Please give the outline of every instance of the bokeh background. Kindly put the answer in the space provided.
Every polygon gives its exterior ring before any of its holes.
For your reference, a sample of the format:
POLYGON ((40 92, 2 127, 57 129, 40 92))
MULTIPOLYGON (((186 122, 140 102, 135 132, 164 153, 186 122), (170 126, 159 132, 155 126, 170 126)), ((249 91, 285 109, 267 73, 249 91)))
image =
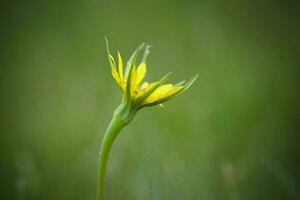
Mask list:
POLYGON ((147 80, 156 80, 168 72, 173 71, 172 82, 190 78, 197 73, 201 75, 188 92, 165 104, 165 108, 156 107, 145 109, 138 114, 132 123, 119 136, 113 146, 108 165, 105 194, 107 200, 186 200, 259 200, 300 199, 299 92, 299 64, 300 8, 299 1, 258 1, 231 0, 227 1, 190 0, 166 1, 123 1, 119 0, 93 1, 28 0, 24 1, 11 1, 1 4, 1 78, 0 189, 1 200, 84 200, 95 199, 98 149, 105 130, 114 110, 120 102, 121 95, 111 75, 106 57, 104 37, 108 37, 113 53, 119 50, 126 59, 141 42, 145 41, 153 46, 148 62, 147 80))

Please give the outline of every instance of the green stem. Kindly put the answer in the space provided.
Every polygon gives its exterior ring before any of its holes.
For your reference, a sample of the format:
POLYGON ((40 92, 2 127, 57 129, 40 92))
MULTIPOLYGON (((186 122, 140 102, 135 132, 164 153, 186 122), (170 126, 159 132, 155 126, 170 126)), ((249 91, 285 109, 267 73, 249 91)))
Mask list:
POLYGON ((110 151, 111 146, 114 140, 118 134, 121 130, 126 124, 118 115, 114 115, 107 129, 103 139, 99 154, 98 171, 98 177, 97 184, 98 182, 97 191, 97 200, 103 200, 104 196, 104 184, 106 167, 107 163, 107 159, 110 151))

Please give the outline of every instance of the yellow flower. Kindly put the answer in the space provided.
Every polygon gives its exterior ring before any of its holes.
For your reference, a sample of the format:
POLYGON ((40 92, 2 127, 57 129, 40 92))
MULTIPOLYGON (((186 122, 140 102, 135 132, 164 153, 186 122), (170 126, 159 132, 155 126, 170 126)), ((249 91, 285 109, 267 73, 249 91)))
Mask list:
POLYGON ((165 75, 164 77, 157 81, 150 83, 144 80, 146 74, 147 68, 146 60, 150 52, 150 46, 143 43, 135 51, 128 61, 124 69, 123 61, 119 51, 118 54, 117 63, 109 50, 107 39, 106 40, 108 57, 111 68, 111 72, 123 94, 122 102, 120 106, 115 110, 114 115, 108 127, 104 136, 99 154, 98 175, 97 200, 103 200, 104 188, 104 182, 107 159, 112 144, 115 139, 121 130, 132 121, 137 111, 146 106, 159 105, 164 102, 181 93, 188 89, 199 75, 195 75, 190 81, 186 83, 183 81, 174 85, 172 84, 164 84, 170 74, 165 75), (135 62, 139 54, 142 49, 145 49, 140 63, 136 66, 135 62))
POLYGON ((198 76, 199 75, 195 75, 189 82, 182 81, 174 85, 172 84, 164 84, 166 80, 170 73, 166 75, 161 79, 152 83, 148 83, 148 82, 144 80, 146 74, 147 68, 146 60, 150 52, 150 45, 145 44, 143 43, 137 48, 128 61, 126 65, 125 72, 123 61, 120 52, 118 52, 118 56, 117 63, 112 55, 111 55, 108 44, 107 39, 106 40, 108 57, 111 68, 112 75, 117 83, 123 94, 123 102, 131 105, 132 108, 139 109, 143 107, 155 105, 162 105, 163 102, 168 101, 172 97, 177 95, 188 89, 198 76), (135 62, 139 54, 142 49, 144 49, 142 59, 138 66, 136 66, 135 62))

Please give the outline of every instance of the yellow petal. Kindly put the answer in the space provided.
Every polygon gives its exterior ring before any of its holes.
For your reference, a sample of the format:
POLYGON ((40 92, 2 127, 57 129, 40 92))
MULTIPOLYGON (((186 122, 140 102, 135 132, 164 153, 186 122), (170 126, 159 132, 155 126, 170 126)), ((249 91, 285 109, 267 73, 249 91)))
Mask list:
POLYGON ((123 80, 123 63, 122 58, 119 51, 118 52, 118 70, 120 79, 123 80))
POLYGON ((116 68, 115 61, 112 55, 110 53, 109 56, 109 61, 112 68, 116 68))
POLYGON ((166 84, 164 85, 163 85, 157 88, 146 100, 146 102, 151 102, 155 101, 159 99, 169 92, 172 91, 173 87, 173 85, 171 84, 166 84))
POLYGON ((183 88, 182 86, 174 86, 171 84, 165 84, 156 89, 145 101, 145 103, 149 103, 154 102, 161 99, 166 98, 174 94, 183 88))
POLYGON ((138 86, 139 86, 140 83, 143 79, 145 75, 146 71, 146 65, 145 63, 141 63, 138 67, 137 69, 135 65, 134 65, 132 70, 131 81, 131 93, 134 97, 135 96, 138 94, 139 90, 138 86))
POLYGON ((136 79, 137 75, 136 67, 134 64, 132 71, 131 77, 131 81, 130 90, 132 95, 135 95, 136 85, 137 87, 136 83, 136 79))
POLYGON ((111 71, 112 75, 116 81, 119 86, 121 87, 121 80, 119 75, 116 69, 116 67, 114 59, 112 55, 110 53, 109 56, 109 60, 111 67, 111 71))
POLYGON ((166 94, 164 98, 167 97, 171 96, 184 88, 183 86, 174 86, 173 90, 167 94, 166 94))
POLYGON ((137 90, 138 92, 136 96, 136 98, 138 98, 142 96, 147 92, 157 85, 158 82, 151 83, 149 84, 148 82, 144 82, 138 90, 137 90))
POLYGON ((116 70, 117 69, 112 68, 112 73, 111 71, 112 75, 119 86, 122 87, 122 84, 119 76, 116 70))
POLYGON ((136 85, 139 85, 144 78, 146 73, 146 63, 143 62, 138 66, 137 71, 136 79, 135 82, 136 80, 136 85))

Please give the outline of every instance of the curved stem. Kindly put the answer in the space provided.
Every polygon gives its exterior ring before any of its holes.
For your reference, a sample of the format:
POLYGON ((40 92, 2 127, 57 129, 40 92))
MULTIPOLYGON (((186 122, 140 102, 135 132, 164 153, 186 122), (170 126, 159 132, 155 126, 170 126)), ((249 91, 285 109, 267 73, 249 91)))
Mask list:
POLYGON ((107 163, 107 159, 110 151, 111 146, 114 140, 123 127, 127 124, 117 116, 119 115, 114 115, 107 129, 103 139, 99 154, 98 168, 97 191, 97 200, 103 200, 104 196, 104 184, 106 167, 107 163))

